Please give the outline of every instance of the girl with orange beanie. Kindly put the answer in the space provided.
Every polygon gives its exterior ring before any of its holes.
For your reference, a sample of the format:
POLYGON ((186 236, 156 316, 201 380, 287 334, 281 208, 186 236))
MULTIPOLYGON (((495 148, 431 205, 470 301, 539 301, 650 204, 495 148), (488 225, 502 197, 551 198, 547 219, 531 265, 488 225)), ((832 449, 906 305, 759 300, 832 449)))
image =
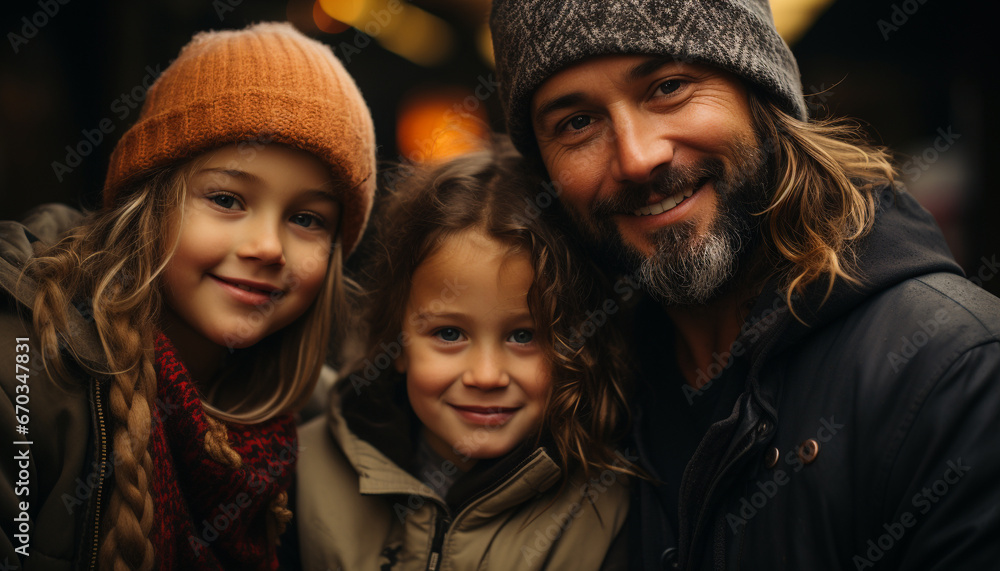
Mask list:
POLYGON ((0 565, 32 569, 276 569, 276 539, 290 516, 286 503, 298 450, 293 414, 311 394, 345 299, 341 260, 353 250, 368 219, 375 186, 374 134, 370 114, 354 82, 328 48, 283 24, 260 24, 238 31, 198 33, 151 88, 137 123, 121 139, 113 153, 105 185, 103 208, 83 218, 65 207, 39 209, 25 224, 0 223, 0 387, 0 431, 15 450, 2 465, 0 565))

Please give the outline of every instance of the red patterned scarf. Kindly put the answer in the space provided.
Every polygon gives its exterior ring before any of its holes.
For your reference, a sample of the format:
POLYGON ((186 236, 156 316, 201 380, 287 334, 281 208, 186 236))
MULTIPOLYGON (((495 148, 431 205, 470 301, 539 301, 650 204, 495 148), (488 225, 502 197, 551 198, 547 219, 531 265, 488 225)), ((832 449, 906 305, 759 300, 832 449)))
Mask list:
POLYGON ((236 468, 216 462, 205 450, 205 440, 209 425, 195 384, 167 338, 161 334, 156 339, 156 365, 158 384, 151 449, 154 463, 152 490, 156 516, 151 536, 159 569, 207 570, 228 569, 276 570, 278 566, 275 547, 268 531, 271 505, 292 482, 297 454, 296 428, 290 414, 253 425, 227 425, 231 448, 242 458, 242 466, 236 468))

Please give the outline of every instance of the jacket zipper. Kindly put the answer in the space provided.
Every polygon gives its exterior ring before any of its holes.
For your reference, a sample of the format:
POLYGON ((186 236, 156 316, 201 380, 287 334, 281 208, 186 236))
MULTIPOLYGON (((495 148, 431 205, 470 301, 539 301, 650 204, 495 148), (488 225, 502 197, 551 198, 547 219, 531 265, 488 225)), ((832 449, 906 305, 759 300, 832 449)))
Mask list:
MULTIPOLYGON (((751 434, 749 441, 719 472, 713 480, 708 489, 705 495, 706 500, 704 505, 708 505, 717 488, 728 470, 746 454, 748 450, 753 446, 754 439, 751 434)), ((705 526, 709 510, 702 509, 699 514, 694 530, 691 536, 690 544, 695 545, 705 526)))
MULTIPOLYGON (((453 520, 449 516, 447 506, 441 506, 445 515, 435 521, 435 530, 430 555, 428 559, 427 571, 437 571, 441 563, 444 539, 453 520)), ((532 461, 535 454, 531 453, 492 485, 481 491, 458 507, 456 513, 455 520, 460 519, 470 506, 474 504, 494 489, 499 487, 508 480, 510 476, 532 461)))
POLYGON ((430 555, 428 560, 427 571, 435 571, 439 568, 442 552, 444 539, 451 522, 447 516, 441 516, 435 523, 435 531, 430 555))
POLYGON ((102 495, 105 477, 105 472, 107 452, 106 447, 106 432, 100 393, 100 381, 95 379, 95 406, 97 415, 99 435, 99 468, 100 472, 96 492, 96 498, 90 568, 92 570, 97 569, 97 560, 99 548, 99 538, 101 517, 102 495))
MULTIPOLYGON (((720 467, 705 495, 705 506, 710 504, 712 497, 727 471, 731 469, 754 445, 757 426, 749 433, 748 442, 727 462, 720 467)), ((777 329, 771 329, 763 342, 762 349, 757 358, 759 362, 763 363, 765 357, 769 352, 780 332, 784 329, 784 325, 779 325, 777 329)), ((696 545, 703 528, 709 515, 704 507, 700 512, 688 545, 696 545)), ((747 385, 751 386, 759 376, 759 369, 752 369, 747 380, 747 385)), ((687 562, 689 567, 693 560, 687 562)))

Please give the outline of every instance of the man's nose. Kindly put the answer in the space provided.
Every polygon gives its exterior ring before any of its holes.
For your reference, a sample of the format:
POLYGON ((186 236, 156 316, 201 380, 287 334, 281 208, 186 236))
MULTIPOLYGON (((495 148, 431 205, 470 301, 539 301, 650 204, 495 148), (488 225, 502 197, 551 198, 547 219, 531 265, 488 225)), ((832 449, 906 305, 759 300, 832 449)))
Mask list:
POLYGON ((660 132, 659 125, 645 117, 633 112, 624 112, 614 118, 614 154, 613 176, 618 182, 645 183, 652 179, 659 170, 673 161, 674 143, 660 132))

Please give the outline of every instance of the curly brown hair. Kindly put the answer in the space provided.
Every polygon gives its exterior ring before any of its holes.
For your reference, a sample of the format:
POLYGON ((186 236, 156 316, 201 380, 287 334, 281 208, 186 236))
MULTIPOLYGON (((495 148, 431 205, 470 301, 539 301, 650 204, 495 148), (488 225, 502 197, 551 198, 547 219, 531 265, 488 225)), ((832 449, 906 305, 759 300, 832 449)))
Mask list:
MULTIPOLYGON (((413 273, 433 253, 445 237, 475 228, 509 248, 508 252, 527 255, 535 275, 526 300, 537 329, 535 338, 551 366, 552 386, 539 434, 551 435, 566 477, 577 467, 587 474, 608 469, 632 473, 618 458, 613 447, 627 425, 626 391, 628 378, 623 337, 610 319, 594 324, 590 317, 612 297, 606 280, 567 234, 572 226, 558 202, 556 190, 537 177, 505 137, 497 139, 492 150, 468 154, 434 167, 413 169, 401 166, 402 179, 380 206, 363 280, 365 295, 361 306, 369 329, 363 358, 374 363, 386 347, 399 342, 413 273)), ((374 382, 379 384, 379 394, 391 394, 389 387, 405 378, 392 367, 382 367, 374 382)))

